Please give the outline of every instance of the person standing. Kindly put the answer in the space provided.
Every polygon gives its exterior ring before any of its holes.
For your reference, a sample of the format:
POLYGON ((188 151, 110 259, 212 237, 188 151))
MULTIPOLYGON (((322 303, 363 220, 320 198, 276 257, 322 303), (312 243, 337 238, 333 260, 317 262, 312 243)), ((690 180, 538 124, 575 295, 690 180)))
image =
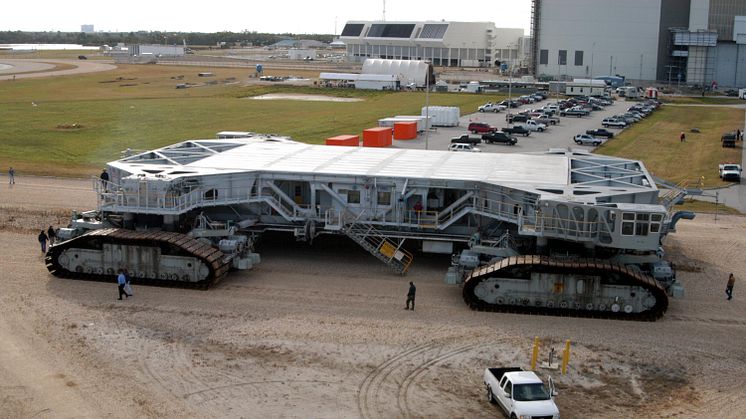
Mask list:
POLYGON ((56 233, 54 228, 50 225, 47 231, 47 235, 49 240, 49 244, 50 246, 54 245, 54 244, 56 240, 56 233))
POLYGON ((9 179, 9 183, 10 185, 15 184, 15 171, 13 167, 10 167, 8 171, 9 179))
POLYGON ((100 178, 104 191, 108 191, 109 183, 110 178, 106 168, 105 167, 100 175, 100 178))
POLYGON ((118 286, 119 298, 117 299, 122 300, 122 299, 123 294, 127 298, 129 298, 130 294, 128 294, 125 290, 126 281, 126 277, 122 269, 121 271, 121 268, 118 272, 117 280, 118 286))
POLYGON ((727 300, 731 300, 732 298, 733 289, 735 282, 735 277, 733 273, 730 273, 727 284, 725 292, 728 297, 727 300))
POLYGON ((41 230, 40 234, 38 236, 38 240, 40 244, 41 248, 41 251, 43 254, 46 253, 46 249, 47 245, 48 237, 44 231, 45 230, 41 230))
POLYGON ((686 137, 685 138, 685 133, 682 131, 680 135, 680 142, 684 142, 686 137))
POLYGON ((411 303, 411 310, 414 311, 415 303, 416 288, 413 282, 409 282, 409 289, 407 295, 406 305, 405 310, 409 310, 410 308, 410 301, 411 303))

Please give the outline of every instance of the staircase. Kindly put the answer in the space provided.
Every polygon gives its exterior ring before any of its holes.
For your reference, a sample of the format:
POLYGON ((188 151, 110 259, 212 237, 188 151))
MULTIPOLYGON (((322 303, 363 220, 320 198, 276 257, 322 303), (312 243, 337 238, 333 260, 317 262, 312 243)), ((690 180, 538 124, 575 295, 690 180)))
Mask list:
POLYGON ((411 264, 413 259, 412 254, 401 248, 403 240, 397 244, 386 237, 371 224, 353 221, 353 222, 346 224, 341 228, 344 233, 374 256, 386 264, 397 273, 404 275, 411 264))

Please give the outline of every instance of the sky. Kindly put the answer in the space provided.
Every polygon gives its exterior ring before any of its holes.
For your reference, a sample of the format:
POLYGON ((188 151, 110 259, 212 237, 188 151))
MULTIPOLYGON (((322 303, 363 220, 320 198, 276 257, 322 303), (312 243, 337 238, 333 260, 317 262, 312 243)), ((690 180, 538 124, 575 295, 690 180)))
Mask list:
MULTIPOLYGON (((17 1, 9 0, 0 14, 0 30, 79 32, 82 24, 94 24, 94 31, 114 31, 125 32, 142 30, 148 31, 184 32, 253 31, 266 33, 327 34, 340 33, 347 20, 379 20, 383 18, 384 0, 333 0, 235 1, 231 0, 213 1, 131 0, 115 3, 86 0, 49 0, 17 1)), ((385 4, 385 21, 414 20, 489 21, 502 28, 523 28, 527 34, 530 26, 530 0, 463 0, 455 1, 433 0, 387 0, 385 4)))

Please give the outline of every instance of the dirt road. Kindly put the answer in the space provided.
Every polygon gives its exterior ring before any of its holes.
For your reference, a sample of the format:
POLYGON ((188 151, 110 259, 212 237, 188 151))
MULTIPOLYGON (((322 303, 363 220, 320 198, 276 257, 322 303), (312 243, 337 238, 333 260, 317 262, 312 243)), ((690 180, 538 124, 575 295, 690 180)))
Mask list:
POLYGON ((480 375, 486 366, 527 365, 533 336, 542 338, 541 360, 570 338, 574 348, 568 376, 551 373, 559 384, 558 402, 563 418, 674 417, 741 417, 746 408, 744 389, 746 385, 746 265, 739 251, 746 246, 745 218, 700 215, 696 220, 679 223, 679 232, 668 237, 667 248, 686 287, 686 299, 673 301, 664 319, 654 323, 562 318, 473 312, 463 304, 459 287, 442 283, 448 259, 418 254, 407 278, 394 275, 363 251, 342 240, 320 239, 311 248, 288 237, 266 236, 257 246, 263 261, 250 272, 234 273, 209 292, 137 286, 131 299, 118 302, 115 284, 58 279, 48 275, 32 230, 45 223, 44 208, 86 208, 95 202, 87 182, 40 178, 0 190, 0 268, 0 411, 7 417, 312 417, 323 418, 496 417, 496 407, 485 402, 480 375), (418 284, 417 311, 403 311, 408 280, 418 284), (738 275, 733 301, 725 301, 724 285, 729 271, 738 275), (25 219, 35 226, 25 231, 17 225, 25 206, 36 212, 25 219))

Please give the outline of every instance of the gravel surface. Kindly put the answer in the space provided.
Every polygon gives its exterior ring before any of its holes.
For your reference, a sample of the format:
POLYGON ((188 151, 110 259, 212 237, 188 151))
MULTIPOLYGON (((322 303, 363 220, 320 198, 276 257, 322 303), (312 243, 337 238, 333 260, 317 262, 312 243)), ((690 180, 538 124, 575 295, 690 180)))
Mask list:
MULTIPOLYGON (((34 233, 19 233, 7 216, 23 216, 24 209, 40 212, 90 208, 95 200, 87 181, 21 177, 12 190, 3 185, 0 203, 10 202, 0 220, 0 281, 0 410, 3 417, 275 417, 306 418, 495 417, 497 410, 485 400, 481 378, 484 367, 515 365, 527 367, 534 335, 542 339, 541 360, 547 360, 550 346, 559 349, 570 338, 573 349, 568 376, 540 370, 555 377, 561 392, 557 400, 564 418, 670 417, 737 418, 746 410, 746 351, 742 342, 746 341, 746 265, 739 252, 746 244, 746 218, 700 215, 694 221, 682 221, 666 242, 668 254, 676 263, 687 293, 683 300, 673 300, 663 320, 652 323, 472 312, 463 304, 460 287, 442 283, 448 258, 418 254, 407 277, 396 276, 369 255, 344 240, 321 238, 310 247, 287 236, 266 235, 257 246, 263 261, 250 272, 235 272, 209 292, 137 286, 131 299, 117 302, 116 284, 57 279, 47 273, 34 233), (408 280, 418 286, 416 311, 403 311, 408 280), (738 275, 733 301, 725 301, 724 287, 729 271, 738 275)), ((48 222, 33 214, 26 216, 35 228, 48 222)))

